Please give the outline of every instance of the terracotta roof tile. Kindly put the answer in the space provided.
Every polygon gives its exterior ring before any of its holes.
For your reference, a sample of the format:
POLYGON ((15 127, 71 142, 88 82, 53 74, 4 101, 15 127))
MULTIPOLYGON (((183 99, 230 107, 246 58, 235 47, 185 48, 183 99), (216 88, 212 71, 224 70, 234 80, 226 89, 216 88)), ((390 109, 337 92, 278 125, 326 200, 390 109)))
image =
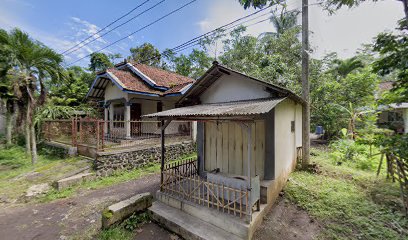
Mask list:
POLYGON ((138 63, 132 63, 132 65, 138 69, 152 80, 159 86, 162 86, 170 88, 177 85, 194 82, 194 79, 169 71, 155 67, 144 64, 138 63))
POLYGON ((193 82, 193 80, 189 78, 174 73, 148 66, 143 64, 139 64, 137 68, 144 74, 146 75, 154 81, 159 85, 162 86, 163 82, 166 82, 169 89, 165 91, 160 91, 155 89, 144 81, 140 77, 133 73, 129 70, 119 70, 115 68, 111 68, 106 70, 106 71, 114 76, 118 81, 118 84, 122 86, 126 90, 149 93, 153 94, 164 95, 174 93, 179 93, 184 87, 193 82))
POLYGON ((182 89, 188 85, 192 83, 185 83, 183 84, 177 85, 170 89, 164 92, 165 96, 167 94, 177 93, 181 92, 182 89))
POLYGON ((143 92, 157 94, 163 93, 159 91, 152 88, 140 78, 137 76, 128 71, 123 70, 119 70, 112 68, 107 70, 107 72, 113 74, 120 82, 119 84, 123 86, 125 89, 133 91, 143 92))
POLYGON ((389 81, 387 82, 381 82, 379 85, 380 92, 381 91, 391 90, 393 87, 394 82, 389 81))

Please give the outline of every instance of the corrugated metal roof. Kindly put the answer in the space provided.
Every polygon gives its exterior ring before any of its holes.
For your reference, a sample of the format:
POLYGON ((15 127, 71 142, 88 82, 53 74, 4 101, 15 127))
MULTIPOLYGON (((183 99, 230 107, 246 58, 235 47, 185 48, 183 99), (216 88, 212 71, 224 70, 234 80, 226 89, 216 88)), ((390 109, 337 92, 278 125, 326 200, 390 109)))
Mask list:
POLYGON ((263 98, 263 99, 250 100, 246 101, 231 102, 221 103, 207 104, 203 104, 185 107, 177 108, 161 112, 145 115, 145 117, 190 117, 194 116, 201 117, 213 117, 242 116, 246 116, 263 114, 267 113, 272 110, 275 106, 286 98, 281 98, 267 99, 263 98))
POLYGON ((408 102, 405 102, 401 103, 396 103, 390 104, 391 109, 392 108, 399 109, 408 108, 408 102))

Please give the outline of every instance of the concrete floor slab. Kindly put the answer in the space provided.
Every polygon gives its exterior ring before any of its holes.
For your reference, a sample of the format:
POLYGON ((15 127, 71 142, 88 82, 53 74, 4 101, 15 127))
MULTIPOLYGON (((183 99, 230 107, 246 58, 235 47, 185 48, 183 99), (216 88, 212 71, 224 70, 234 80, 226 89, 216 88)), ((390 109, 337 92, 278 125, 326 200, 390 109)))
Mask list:
POLYGON ((241 240, 243 239, 238 236, 223 230, 213 225, 188 214, 178 209, 169 206, 158 201, 157 201, 148 209, 152 215, 153 220, 157 222, 171 231, 179 235, 187 240, 210 240, 215 239, 241 240))

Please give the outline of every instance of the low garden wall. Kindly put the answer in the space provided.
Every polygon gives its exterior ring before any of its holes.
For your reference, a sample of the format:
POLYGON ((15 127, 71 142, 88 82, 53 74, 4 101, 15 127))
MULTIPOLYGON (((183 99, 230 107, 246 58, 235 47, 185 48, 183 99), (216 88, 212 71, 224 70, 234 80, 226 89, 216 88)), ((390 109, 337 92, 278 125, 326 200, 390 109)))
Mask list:
MULTIPOLYGON (((119 170, 129 170, 142 167, 150 163, 156 163, 160 162, 161 158, 161 147, 159 146, 152 147, 143 149, 120 151, 121 152, 114 152, 98 153, 94 161, 94 168, 98 176, 107 176, 111 175, 114 171, 119 170)), ((196 149, 194 144, 191 140, 187 142, 175 143, 166 145, 166 154, 165 152, 166 161, 176 160, 187 154, 195 153, 196 149)))

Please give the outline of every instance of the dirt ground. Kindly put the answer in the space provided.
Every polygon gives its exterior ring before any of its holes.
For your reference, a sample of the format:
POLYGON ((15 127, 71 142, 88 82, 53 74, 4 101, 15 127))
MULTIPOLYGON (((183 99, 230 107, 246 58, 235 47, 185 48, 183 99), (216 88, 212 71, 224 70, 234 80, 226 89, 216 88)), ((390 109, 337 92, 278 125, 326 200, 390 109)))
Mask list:
MULTIPOLYGON (((23 205, 3 208, 0 211, 0 239, 10 240, 31 239, 51 240, 60 239, 92 239, 97 233, 101 226, 101 212, 106 206, 134 195, 138 193, 149 192, 153 194, 158 190, 160 178, 158 174, 152 174, 139 179, 96 190, 86 190, 74 197, 48 203, 23 205)), ((282 239, 289 240, 293 239, 300 240, 312 239, 319 233, 321 228, 319 224, 309 217, 306 212, 298 208, 283 198, 279 198, 278 201, 265 218, 262 225, 255 234, 254 239, 259 240, 282 239)), ((134 239, 149 240, 176 240, 180 238, 153 223, 147 223, 135 232, 134 239)))
POLYGON ((307 212, 299 208, 295 205, 291 203, 283 197, 279 197, 271 210, 265 217, 262 224, 255 233, 254 240, 271 240, 275 239, 280 240, 307 240, 316 238, 322 228, 320 224, 310 217, 307 212))
POLYGON ((153 195, 158 189, 160 176, 157 174, 152 174, 139 179, 96 190, 88 190, 81 193, 74 197, 66 199, 54 201, 49 203, 24 205, 9 207, 3 207, 0 211, 0 239, 10 240, 33 239, 49 240, 62 239, 85 239, 90 238, 97 233, 101 226, 101 212, 107 206, 113 203, 130 197, 136 194, 144 192, 151 192, 153 195))

